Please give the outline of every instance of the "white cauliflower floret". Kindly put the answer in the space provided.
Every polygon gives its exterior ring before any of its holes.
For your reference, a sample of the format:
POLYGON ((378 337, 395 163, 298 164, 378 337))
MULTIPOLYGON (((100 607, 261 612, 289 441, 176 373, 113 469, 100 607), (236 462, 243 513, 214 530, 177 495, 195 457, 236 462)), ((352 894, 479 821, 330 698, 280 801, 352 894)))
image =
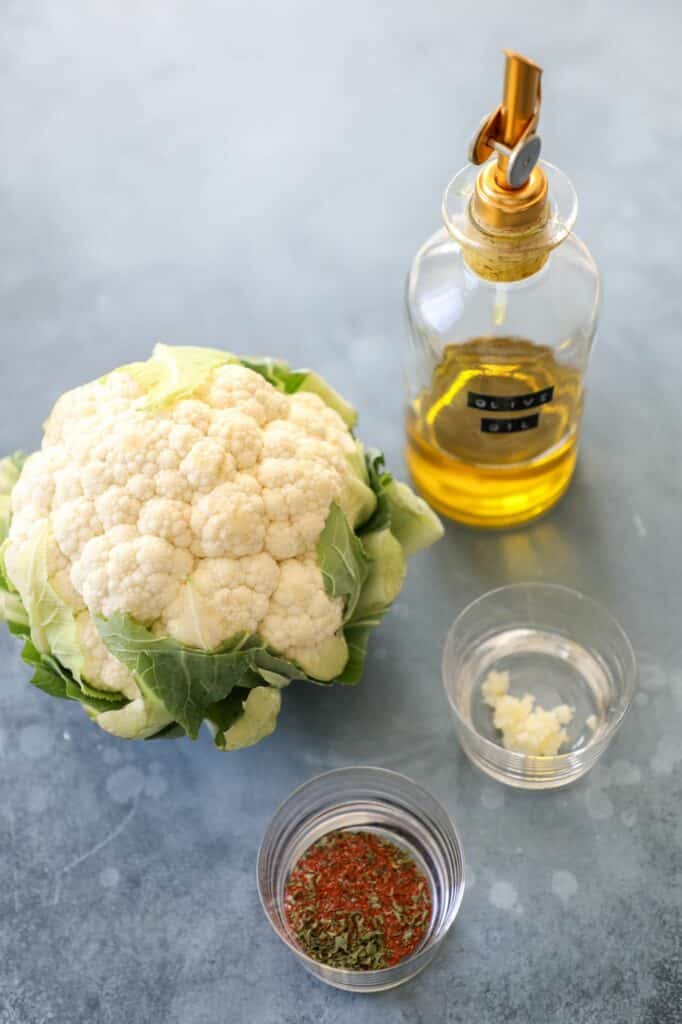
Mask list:
POLYGON ((266 458, 261 462, 258 471, 266 513, 270 521, 265 541, 267 550, 277 559, 287 559, 303 555, 313 547, 323 528, 331 501, 338 496, 343 484, 343 477, 332 466, 321 462, 282 458, 266 458))
POLYGON ((280 560, 295 558, 313 548, 324 526, 326 515, 325 511, 320 510, 306 513, 294 521, 271 522, 267 529, 265 543, 267 551, 274 557, 280 560))
POLYGON ((120 525, 133 525, 137 523, 142 508, 141 501, 129 493, 128 488, 117 485, 113 485, 95 499, 94 507, 103 529, 108 529, 120 525))
POLYGON ((222 484, 205 497, 201 497, 194 505, 191 517, 192 527, 196 536, 192 549, 197 556, 214 558, 224 556, 239 556, 257 553, 262 550, 267 526, 265 507, 260 487, 253 477, 245 473, 239 473, 232 482, 222 484))
POLYGON ((303 427, 288 420, 277 419, 267 424, 262 431, 262 458, 281 458, 286 459, 295 458, 297 453, 307 436, 303 427))
POLYGON ((293 519, 309 511, 314 511, 320 508, 327 510, 332 499, 339 493, 343 480, 334 468, 318 462, 279 458, 267 458, 261 462, 257 472, 257 478, 262 488, 262 494, 268 516, 273 520, 293 519))
POLYGON ((295 649, 319 645, 341 629, 343 614, 343 602, 341 598, 332 598, 325 591, 323 579, 318 566, 311 557, 304 560, 289 560, 281 563, 279 583, 272 597, 269 610, 262 624, 261 635, 275 649, 295 659, 295 649))
POLYGON ((150 484, 154 488, 157 496, 184 501, 191 501, 192 495, 192 488, 186 476, 176 470, 166 469, 162 469, 150 484))
POLYGON ((143 394, 143 386, 122 368, 104 377, 66 392, 57 401, 45 425, 43 448, 56 446, 68 439, 84 434, 95 435, 101 425, 102 411, 105 410, 108 419, 128 412, 135 400, 143 394))
POLYGON ((55 487, 55 475, 64 464, 64 453, 60 450, 49 449, 37 451, 26 459, 21 475, 12 492, 11 503, 15 515, 30 505, 32 516, 36 519, 48 516, 54 499, 55 487))
POLYGON ((182 424, 194 428, 200 435, 204 436, 207 434, 211 421, 211 411, 203 402, 189 399, 185 399, 174 406, 170 415, 173 422, 177 424, 182 424))
POLYGON ((263 436, 258 424, 252 417, 236 410, 220 410, 214 414, 208 428, 208 435, 218 441, 224 450, 230 453, 238 469, 243 470, 252 468, 259 460, 263 447, 263 436))
POLYGON ((78 498, 83 496, 83 487, 79 468, 75 465, 69 464, 62 469, 55 477, 55 489, 53 507, 53 511, 64 503, 78 498))
POLYGON ((72 581, 77 590, 82 594, 89 609, 107 618, 118 612, 126 613, 144 624, 152 623, 162 615, 164 610, 176 597, 180 583, 192 570, 193 560, 190 554, 157 537, 139 536, 134 527, 118 527, 106 534, 89 541, 72 570, 72 581))
POLYGON ((83 497, 65 503, 59 507, 52 517, 52 522, 54 534, 61 550, 68 558, 73 559, 79 557, 87 542, 103 533, 103 526, 97 514, 95 503, 87 498, 83 497))
MULTIPOLYGON (((113 468, 104 461, 93 457, 87 464, 83 465, 80 474, 80 478, 83 494, 93 500, 104 494, 107 488, 115 484, 113 468)), ((76 463, 80 462, 74 454, 76 463)))
POLYGON ((74 424, 79 423, 85 428, 87 420, 96 417, 98 412, 98 403, 97 390, 92 382, 71 390, 62 395, 57 401, 46 423, 43 441, 43 447, 54 446, 63 440, 65 428, 73 428, 74 424))
POLYGON ((93 457, 107 465, 113 482, 123 485, 136 473, 153 474, 154 467, 153 454, 160 438, 163 434, 159 423, 147 423, 144 417, 137 414, 118 422, 115 431, 108 431, 94 448, 84 452, 79 444, 78 454, 83 461, 90 462, 93 457))
POLYGON ((303 425, 307 433, 328 441, 349 455, 355 451, 355 444, 345 424, 337 412, 329 407, 317 394, 305 392, 300 392, 291 395, 289 417, 292 423, 303 425))
POLYGON ((140 696, 136 682, 125 666, 111 655, 100 637, 92 617, 88 611, 83 611, 75 617, 79 640, 85 659, 80 673, 85 682, 105 691, 121 693, 132 700, 140 696))
POLYGON ((333 468, 336 472, 345 475, 347 471, 348 457, 349 453, 345 446, 342 448, 331 442, 316 438, 304 437, 297 448, 297 457, 306 461, 321 463, 329 468, 333 468))
POLYGON ((204 435, 193 426, 185 424, 176 424, 170 430, 168 436, 168 447, 182 459, 189 455, 194 445, 201 441, 204 435))
POLYGON ((11 549, 19 547, 30 535, 36 523, 41 521, 41 517, 38 510, 28 503, 18 511, 14 513, 12 518, 11 535, 12 543, 7 553, 9 558, 11 555, 11 549))
POLYGON ((180 465, 180 472, 186 477, 194 491, 208 491, 213 489, 222 481, 232 476, 236 467, 235 459, 230 452, 225 450, 217 439, 206 438, 195 443, 180 465))
POLYGON ((261 426, 273 419, 286 418, 290 404, 286 396, 275 389, 259 374, 237 364, 232 364, 218 368, 210 381, 199 390, 197 396, 214 409, 233 409, 250 416, 261 426))
POLYGON ((167 631, 174 639, 189 646, 210 649, 218 647, 239 633, 255 634, 268 610, 270 597, 277 586, 279 571, 277 563, 266 553, 236 559, 222 558, 202 560, 190 578, 181 588, 177 597, 166 612, 164 621, 167 631))
POLYGON ((192 544, 193 536, 190 521, 191 507, 188 503, 166 498, 155 498, 142 505, 137 522, 137 526, 140 533, 161 537, 177 547, 186 548, 192 544))

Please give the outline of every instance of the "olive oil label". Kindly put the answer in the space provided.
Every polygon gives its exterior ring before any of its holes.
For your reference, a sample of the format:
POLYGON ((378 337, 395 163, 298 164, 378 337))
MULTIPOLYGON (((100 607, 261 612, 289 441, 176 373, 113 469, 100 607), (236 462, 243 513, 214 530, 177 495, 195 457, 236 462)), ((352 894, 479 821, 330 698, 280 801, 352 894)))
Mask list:
MULTIPOLYGON (((411 406, 411 437, 433 451, 434 473, 442 473, 447 488, 451 473, 457 472, 450 460, 457 460, 475 475, 485 471, 481 467, 511 468, 543 458, 569 439, 576 427, 582 406, 582 374, 579 368, 556 360, 552 349, 517 337, 484 337, 446 345, 436 367, 424 366, 426 384, 411 406), (510 425, 505 423, 482 424, 482 417, 498 420, 524 419, 524 424, 510 425), (529 419, 539 413, 538 420, 529 419)), ((531 483, 536 469, 534 465, 529 471, 531 483)))
POLYGON ((481 420, 481 431, 490 434, 503 434, 516 433, 537 428, 539 423, 539 414, 535 413, 530 415, 513 418, 491 418, 483 417, 481 420))
MULTIPOLYGON (((500 396, 486 395, 475 392, 469 390, 467 403, 469 407, 483 411, 522 411, 538 407, 551 402, 554 396, 554 386, 552 385, 541 390, 517 396, 500 396)), ((533 425, 537 426, 537 419, 533 425)))

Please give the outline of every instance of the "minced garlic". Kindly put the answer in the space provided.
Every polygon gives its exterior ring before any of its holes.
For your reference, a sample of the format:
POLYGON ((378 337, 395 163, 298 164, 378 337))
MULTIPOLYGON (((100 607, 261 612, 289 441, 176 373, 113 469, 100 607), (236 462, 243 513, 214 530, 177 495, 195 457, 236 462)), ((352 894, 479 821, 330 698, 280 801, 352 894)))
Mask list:
POLYGON ((531 755, 556 755, 562 744, 568 741, 568 734, 564 727, 572 721, 576 709, 564 704, 549 710, 536 706, 534 698, 530 693, 518 698, 509 695, 510 675, 508 671, 489 671, 481 687, 484 700, 494 711, 494 725, 502 734, 502 744, 507 749, 531 755))

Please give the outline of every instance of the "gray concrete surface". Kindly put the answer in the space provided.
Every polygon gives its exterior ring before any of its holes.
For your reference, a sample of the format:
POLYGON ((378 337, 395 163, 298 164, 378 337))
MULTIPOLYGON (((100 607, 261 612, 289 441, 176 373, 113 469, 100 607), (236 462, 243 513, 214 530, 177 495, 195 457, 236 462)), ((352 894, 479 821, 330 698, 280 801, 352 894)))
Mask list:
POLYGON ((462 162, 470 130, 498 98, 502 46, 523 49, 546 65, 543 129, 546 157, 571 174, 582 200, 578 231, 592 248, 604 274, 604 310, 592 367, 581 465, 572 490, 554 514, 526 530, 483 536, 451 525, 442 544, 416 564, 403 597, 372 644, 366 676, 355 691, 292 687, 276 735, 252 751, 221 756, 205 736, 197 742, 126 744, 98 732, 78 710, 29 688, 16 645, 0 632, 0 1021, 4 1024, 336 1024, 359 1020, 372 1024, 672 1024, 682 1017, 680 950, 682 842, 682 547, 680 543, 681 218, 680 9, 676 3, 501 3, 267 0, 133 2, 19 0, 2 4, 0 219, 0 451, 36 446, 41 422, 59 392, 126 360, 145 356, 156 339, 269 352, 314 365, 358 403, 362 437, 385 448, 393 468, 402 469, 401 294, 404 273, 418 245, 438 224, 441 189, 462 162), (309 979, 275 937, 259 908, 253 877, 257 847, 270 813, 295 785, 323 769, 364 761, 394 767, 426 785, 445 803, 461 830, 471 871, 461 915, 440 959, 404 989, 366 999, 332 991, 309 979), (488 781, 467 763, 455 743, 438 674, 445 631, 462 605, 492 585, 531 577, 576 585, 611 607, 632 635, 643 669, 636 705, 603 762, 585 781, 554 795, 514 793, 488 781))

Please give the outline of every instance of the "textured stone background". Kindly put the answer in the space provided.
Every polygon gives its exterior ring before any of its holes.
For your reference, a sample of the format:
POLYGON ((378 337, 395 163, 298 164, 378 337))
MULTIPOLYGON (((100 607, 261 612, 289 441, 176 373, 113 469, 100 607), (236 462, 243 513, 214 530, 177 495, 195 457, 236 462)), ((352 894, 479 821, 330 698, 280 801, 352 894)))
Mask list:
POLYGON ((582 200, 578 227, 605 274, 604 314, 591 370, 583 455, 574 487, 554 514, 529 529, 496 536, 449 527, 446 541, 422 557, 400 602, 373 644, 365 680, 355 692, 291 687, 276 736, 252 751, 221 756, 208 741, 127 745, 95 731, 78 708, 49 700, 29 687, 15 645, 0 632, 0 1021, 4 1024, 313 1024, 441 1024, 569 1024, 671 1024, 681 1017, 682 723, 680 390, 682 297, 680 278, 680 7, 674 2, 489 3, 277 0, 166 0, 162 2, 9 0, 2 4, 0 219, 0 451, 38 444, 40 424, 58 393, 123 361, 144 357, 156 339, 270 352, 315 365, 357 402, 362 434, 402 468, 401 297, 403 275, 418 245, 438 226, 441 189, 462 162, 472 126, 498 101, 502 45, 524 49, 546 66, 543 130, 546 156, 571 174, 582 200), (273 935, 258 906, 253 872, 258 843, 271 812, 296 784, 323 769, 365 761, 400 769, 432 789, 458 821, 471 869, 461 916, 438 961, 406 988, 364 1000, 313 983, 273 935), (579 587, 611 606, 631 634, 641 661, 641 686, 632 712, 603 762, 584 782, 556 795, 504 791, 468 765, 456 746, 439 678, 440 651, 448 625, 461 606, 494 584, 529 578, 550 579, 579 587))

